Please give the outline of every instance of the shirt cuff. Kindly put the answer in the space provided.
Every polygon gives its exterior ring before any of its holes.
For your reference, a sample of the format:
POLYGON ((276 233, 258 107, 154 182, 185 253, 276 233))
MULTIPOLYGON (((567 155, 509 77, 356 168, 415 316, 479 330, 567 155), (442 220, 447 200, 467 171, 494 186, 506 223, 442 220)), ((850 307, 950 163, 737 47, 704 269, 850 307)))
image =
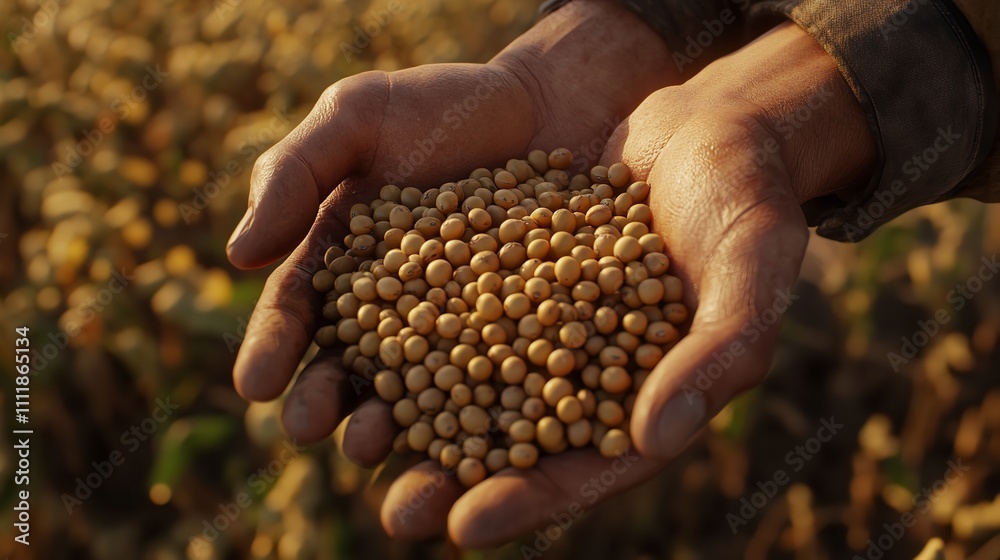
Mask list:
POLYGON ((758 2, 750 11, 751 27, 773 24, 776 16, 789 17, 815 38, 835 60, 865 112, 878 149, 877 166, 868 184, 857 187, 850 201, 836 196, 821 197, 802 206, 811 225, 815 225, 820 236, 842 241, 860 241, 881 225, 913 208, 954 197, 988 157, 997 127, 997 94, 988 54, 959 9, 949 0, 841 0, 835 3, 823 0, 786 0, 758 2))

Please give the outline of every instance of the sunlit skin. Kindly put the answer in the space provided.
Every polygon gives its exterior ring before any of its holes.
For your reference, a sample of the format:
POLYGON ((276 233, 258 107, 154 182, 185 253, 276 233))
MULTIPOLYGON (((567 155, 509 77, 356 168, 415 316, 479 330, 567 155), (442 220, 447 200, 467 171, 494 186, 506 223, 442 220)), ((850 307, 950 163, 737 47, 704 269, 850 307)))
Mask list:
MULTIPOLYGON (((636 453, 613 461, 588 448, 540 458, 533 470, 505 469, 466 492, 452 475, 441 482, 440 465, 426 460, 394 480, 383 505, 382 522, 391 537, 418 539, 445 532, 462 547, 493 546, 552 523, 554 515, 594 505, 652 477, 689 444, 706 421, 736 395, 761 381, 769 366, 779 329, 766 329, 752 345, 740 331, 764 310, 775 308, 776 293, 794 285, 809 236, 799 204, 819 195, 863 184, 874 160, 874 145, 863 114, 829 56, 799 28, 786 23, 736 53, 713 63, 680 87, 664 44, 630 14, 605 3, 572 3, 561 17, 578 18, 579 41, 560 35, 566 23, 544 20, 487 65, 425 66, 390 75, 367 73, 337 83, 296 130, 261 158, 252 178, 253 227, 229 247, 230 260, 242 269, 263 266, 295 250, 270 277, 251 320, 233 373, 237 390, 249 400, 273 400, 286 389, 320 322, 320 297, 311 284, 311 270, 301 270, 318 248, 344 236, 349 205, 375 197, 386 171, 394 171, 437 119, 487 73, 500 73, 510 89, 483 104, 406 179, 411 185, 428 187, 539 149, 586 146, 611 117, 629 115, 611 136, 601 163, 624 162, 652 186, 653 229, 664 237, 674 273, 684 281, 686 306, 694 311, 687 336, 658 363, 638 394, 630 425, 636 453), (680 388, 738 341, 746 351, 710 387, 689 399, 680 388), (788 139, 769 124, 793 114, 822 88, 833 93, 788 139), (589 10, 601 11, 601 23, 588 30, 589 10), (415 515, 405 515, 408 503, 422 503, 415 515), (600 477, 611 468, 615 475, 612 485, 600 477), (752 162, 765 149, 768 155, 762 166, 752 162), (630 30, 620 35, 606 31, 619 25, 630 30), (592 50, 584 38, 601 46, 592 50), (642 58, 628 55, 641 48, 642 58), (577 70, 582 59, 589 71, 577 70)), ((376 465, 390 453, 396 430, 389 406, 374 398, 360 403, 336 354, 320 354, 301 374, 284 403, 283 422, 288 435, 306 443, 324 438, 353 410, 344 438, 344 452, 360 465, 376 465)))

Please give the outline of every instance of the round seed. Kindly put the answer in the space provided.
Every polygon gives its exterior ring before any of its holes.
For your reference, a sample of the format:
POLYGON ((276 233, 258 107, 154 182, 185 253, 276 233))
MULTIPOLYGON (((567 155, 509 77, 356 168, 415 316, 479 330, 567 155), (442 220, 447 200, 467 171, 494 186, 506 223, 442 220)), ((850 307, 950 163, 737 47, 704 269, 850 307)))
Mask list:
POLYGON ((604 400, 597 405, 596 414, 598 420, 608 427, 615 427, 621 424, 624 419, 624 411, 620 404, 614 401, 608 400, 604 400))
POLYGON ((487 469, 490 473, 495 473, 509 466, 509 450, 502 448, 494 448, 489 451, 486 456, 484 462, 487 469))
POLYGON ((450 439, 456 436, 460 429, 457 417, 452 412, 443 411, 436 415, 433 424, 434 430, 439 437, 450 439))
POLYGON ((581 273, 580 263, 574 258, 570 256, 563 256, 556 261, 555 268, 555 275, 556 279, 561 285, 568 286, 573 286, 579 281, 581 273))
POLYGON ((623 430, 617 429, 610 429, 601 439, 599 448, 601 455, 607 458, 612 458, 617 457, 627 452, 631 444, 629 437, 623 430))
POLYGON ((586 419, 580 419, 566 426, 566 437, 570 445, 574 447, 583 447, 590 443, 593 435, 593 430, 592 423, 586 419))
POLYGON ((508 455, 510 465, 516 468, 525 469, 533 467, 538 462, 538 450, 532 443, 516 443, 510 447, 508 455))
POLYGON ((606 391, 614 394, 623 393, 630 388, 632 382, 631 378, 623 367, 617 366, 609 366, 601 373, 600 380, 601 388, 606 391))
POLYGON ((567 375, 574 370, 575 363, 575 359, 572 351, 565 348, 561 348, 552 351, 548 356, 546 363, 546 368, 551 375, 558 377, 562 377, 567 375))
POLYGON ((546 451, 553 452, 559 451, 561 446, 565 445, 565 436, 563 424, 555 417, 547 416, 540 419, 536 426, 536 440, 541 448, 546 451))
POLYGON ((463 408, 459 414, 459 419, 462 429, 468 433, 475 433, 480 430, 488 430, 490 422, 489 416, 484 409, 475 405, 468 405, 463 408))
POLYGON ((459 462, 456 473, 459 480, 465 487, 470 487, 474 486, 485 479, 486 475, 486 468, 479 459, 471 457, 465 457, 459 462))
POLYGON ((565 424, 570 425, 583 417, 583 405, 577 397, 569 395, 559 400, 556 407, 556 413, 559 420, 565 424))
POLYGON ((545 404, 552 406, 556 406, 561 399, 566 396, 572 395, 575 390, 571 381, 563 377, 555 377, 546 381, 542 389, 542 396, 545 404))
POLYGON ((406 427, 410 427, 418 420, 421 413, 414 399, 406 398, 396 402, 393 407, 393 417, 400 426, 406 427))
POLYGON ((439 460, 441 464, 445 469, 453 470, 457 468, 462 458, 462 452, 460 447, 454 444, 450 444, 441 449, 439 460))
POLYGON ((616 241, 614 248, 614 256, 624 263, 627 263, 639 259, 642 255, 642 247, 636 238, 627 236, 623 236, 616 241))
POLYGON ((607 175, 608 182, 613 186, 617 188, 625 187, 630 178, 630 172, 627 166, 621 163, 615 163, 608 168, 607 175))
POLYGON ((407 443, 410 448, 415 451, 422 452, 427 451, 430 444, 435 438, 435 434, 434 430, 430 424, 423 422, 419 422, 410 426, 407 432, 407 443))
POLYGON ((382 299, 388 301, 395 301, 403 294, 403 285, 401 281, 395 278, 387 276, 377 281, 376 286, 377 295, 382 299))

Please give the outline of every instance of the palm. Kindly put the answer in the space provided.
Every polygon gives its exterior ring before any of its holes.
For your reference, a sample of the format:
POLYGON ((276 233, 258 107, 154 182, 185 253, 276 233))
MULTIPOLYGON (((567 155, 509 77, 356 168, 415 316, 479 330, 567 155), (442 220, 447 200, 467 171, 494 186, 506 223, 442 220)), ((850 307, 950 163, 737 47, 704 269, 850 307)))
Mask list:
POLYGON ((804 217, 792 192, 786 168, 779 154, 766 152, 769 135, 751 121, 722 112, 677 123, 663 123, 662 104, 673 106, 684 102, 678 93, 665 90, 651 97, 647 114, 641 105, 614 139, 606 158, 622 160, 653 186, 654 229, 664 237, 671 257, 671 273, 681 278, 685 287, 685 305, 695 310, 687 336, 672 349, 647 381, 637 400, 632 421, 633 439, 641 453, 670 458, 682 449, 691 433, 714 415, 733 397, 758 383, 767 372, 777 337, 777 329, 758 330, 759 318, 770 310, 780 315, 786 310, 809 237, 804 217), (649 152, 632 147, 662 146, 652 158, 649 152), (661 419, 668 408, 673 422, 661 419))

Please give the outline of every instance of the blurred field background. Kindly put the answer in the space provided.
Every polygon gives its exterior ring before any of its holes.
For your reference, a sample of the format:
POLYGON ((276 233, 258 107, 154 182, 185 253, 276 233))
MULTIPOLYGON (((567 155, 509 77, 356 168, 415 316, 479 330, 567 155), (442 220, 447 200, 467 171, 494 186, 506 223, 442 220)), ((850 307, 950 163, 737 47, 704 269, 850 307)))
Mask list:
POLYGON ((350 465, 331 442, 289 455, 277 420, 278 404, 245 404, 232 389, 230 373, 237 346, 267 272, 240 273, 227 265, 223 244, 244 210, 252 160, 303 118, 326 85, 356 72, 446 61, 483 62, 532 23, 536 0, 294 1, 143 2, 136 0, 17 0, 0 4, 0 186, 1 426, 11 437, 14 327, 30 325, 37 372, 32 379, 31 548, 13 545, 13 442, 0 446, 0 557, 45 559, 408 558, 515 559, 531 546, 548 558, 619 559, 778 559, 901 558, 990 560, 1000 558, 1000 279, 982 282, 974 297, 955 299, 953 289, 975 277, 982 261, 1000 253, 1000 208, 961 201, 915 211, 855 247, 813 239, 770 378, 762 386, 734 402, 712 422, 705 438, 654 481, 589 513, 549 545, 536 534, 493 552, 463 553, 443 541, 412 544, 390 542, 378 525, 377 508, 399 460, 373 472, 350 465), (937 315, 948 319, 907 364, 887 357, 937 315), (807 461, 787 458, 831 417, 844 426, 807 461), (731 521, 780 470, 790 477, 733 532, 731 521), (100 483, 68 513, 64 495, 83 495, 88 474, 100 483), (123 459, 107 476, 93 473, 112 456, 123 459), (865 552, 881 536, 889 551, 865 552), (910 512, 899 536, 889 530, 910 512), (276 476, 270 483, 256 473, 263 468, 276 476))

